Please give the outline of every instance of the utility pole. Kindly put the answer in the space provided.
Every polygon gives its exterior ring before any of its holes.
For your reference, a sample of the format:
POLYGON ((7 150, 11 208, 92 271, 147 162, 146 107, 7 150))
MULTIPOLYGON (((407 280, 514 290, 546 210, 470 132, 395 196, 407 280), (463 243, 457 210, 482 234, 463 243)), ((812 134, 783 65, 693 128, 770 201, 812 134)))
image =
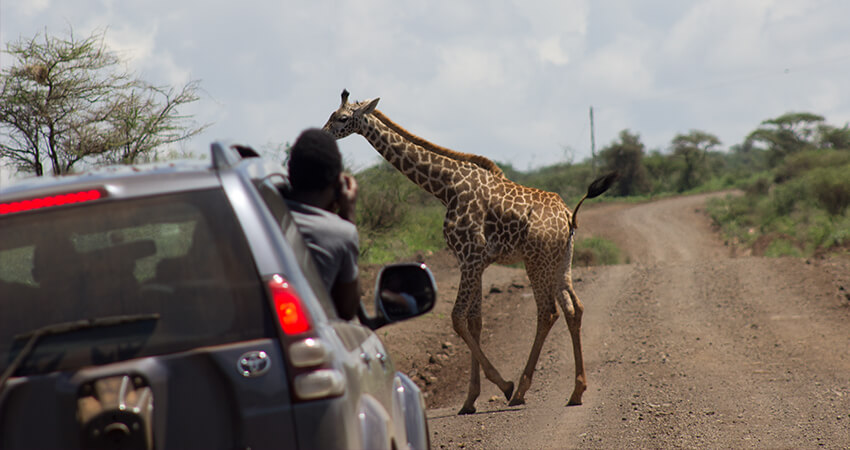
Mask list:
POLYGON ((590 118, 591 147, 592 160, 591 163, 592 173, 592 177, 596 177, 596 159, 595 146, 594 125, 594 121, 593 108, 594 107, 590 106, 589 114, 590 118))

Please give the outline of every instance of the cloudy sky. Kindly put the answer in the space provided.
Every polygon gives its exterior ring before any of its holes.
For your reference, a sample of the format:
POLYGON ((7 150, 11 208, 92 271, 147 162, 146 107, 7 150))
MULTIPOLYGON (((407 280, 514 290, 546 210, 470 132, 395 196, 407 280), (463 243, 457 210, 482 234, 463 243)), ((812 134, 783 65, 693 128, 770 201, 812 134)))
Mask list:
MULTIPOLYGON (((341 89, 347 88, 354 99, 381 97, 379 108, 397 123, 432 142, 461 151, 480 154, 523 170, 564 161, 581 161, 590 155, 589 107, 593 106, 597 149, 612 143, 623 128, 638 133, 649 149, 666 150, 673 136, 696 128, 719 136, 725 149, 738 143, 763 120, 794 110, 823 114, 830 124, 842 126, 850 120, 850 2, 843 0, 519 0, 464 1, 460 0, 303 0, 255 1, 165 0, 0 0, 0 33, 3 43, 44 32, 64 36, 72 29, 79 38, 105 28, 108 45, 125 57, 143 80, 177 86, 195 78, 201 81, 203 99, 183 111, 212 126, 186 146, 204 153, 213 139, 226 139, 269 149, 294 140, 305 127, 321 126, 338 105, 341 89)), ((347 160, 358 169, 376 162, 378 156, 361 136, 353 136, 339 142, 347 160)), ((1 56, 0 64, 10 64, 9 55, 1 56)))

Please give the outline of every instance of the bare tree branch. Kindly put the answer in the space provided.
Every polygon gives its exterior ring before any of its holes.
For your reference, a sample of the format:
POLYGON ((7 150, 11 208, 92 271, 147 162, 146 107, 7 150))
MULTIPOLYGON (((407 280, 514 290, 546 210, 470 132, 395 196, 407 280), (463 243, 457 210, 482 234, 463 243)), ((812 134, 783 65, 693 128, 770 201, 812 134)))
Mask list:
POLYGON ((193 126, 190 117, 179 113, 180 107, 198 100, 199 81, 194 80, 180 87, 158 87, 136 78, 120 68, 122 60, 105 46, 104 32, 96 32, 84 39, 76 39, 71 31, 66 39, 48 35, 46 31, 28 39, 21 39, 7 45, 7 52, 17 59, 17 63, 3 70, 0 79, 0 160, 19 169, 39 175, 44 175, 43 164, 49 164, 54 174, 68 173, 81 161, 92 163, 128 163, 153 158, 158 150, 166 145, 187 139, 200 133, 206 126, 193 126))

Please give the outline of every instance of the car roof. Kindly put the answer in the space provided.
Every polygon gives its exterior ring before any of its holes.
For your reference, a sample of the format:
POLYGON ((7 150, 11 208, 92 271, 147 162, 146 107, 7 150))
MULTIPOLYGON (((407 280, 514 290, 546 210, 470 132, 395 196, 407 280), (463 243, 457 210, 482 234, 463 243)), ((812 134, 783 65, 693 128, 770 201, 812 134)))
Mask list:
POLYGON ((180 162, 182 163, 160 163, 148 165, 110 166, 70 175, 38 177, 23 180, 0 190, 0 200, 11 201, 63 192, 67 192, 101 188, 105 189, 111 197, 129 197, 139 195, 149 195, 161 192, 189 190, 213 186, 218 183, 216 175, 208 161, 206 164, 180 162))
POLYGON ((116 165, 93 168, 80 173, 60 176, 34 177, 15 181, 11 185, 0 188, 0 200, 8 202, 58 193, 71 192, 93 189, 104 189, 113 198, 153 195, 160 193, 201 189, 213 187, 220 184, 218 170, 234 169, 244 171, 250 178, 259 178, 282 172, 282 167, 250 154, 243 155, 218 143, 212 143, 213 160, 181 160, 129 165, 116 165), (222 163, 223 156, 216 157, 217 150, 227 155, 226 163, 222 163))

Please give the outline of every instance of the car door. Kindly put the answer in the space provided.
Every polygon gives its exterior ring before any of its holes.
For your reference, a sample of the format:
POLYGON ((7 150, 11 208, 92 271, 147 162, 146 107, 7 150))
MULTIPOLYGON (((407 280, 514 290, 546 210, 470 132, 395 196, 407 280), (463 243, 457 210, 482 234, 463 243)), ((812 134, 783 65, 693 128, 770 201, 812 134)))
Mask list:
POLYGON ((267 179, 260 183, 258 187, 265 202, 281 228, 285 238, 290 244, 323 308, 337 336, 342 343, 346 353, 344 358, 346 382, 350 394, 356 397, 358 413, 361 423, 361 435, 364 440, 363 445, 367 448, 382 448, 388 445, 392 430, 394 367, 381 340, 371 329, 363 325, 356 319, 349 321, 339 319, 329 295, 317 272, 308 248, 303 242, 274 179, 267 179))

